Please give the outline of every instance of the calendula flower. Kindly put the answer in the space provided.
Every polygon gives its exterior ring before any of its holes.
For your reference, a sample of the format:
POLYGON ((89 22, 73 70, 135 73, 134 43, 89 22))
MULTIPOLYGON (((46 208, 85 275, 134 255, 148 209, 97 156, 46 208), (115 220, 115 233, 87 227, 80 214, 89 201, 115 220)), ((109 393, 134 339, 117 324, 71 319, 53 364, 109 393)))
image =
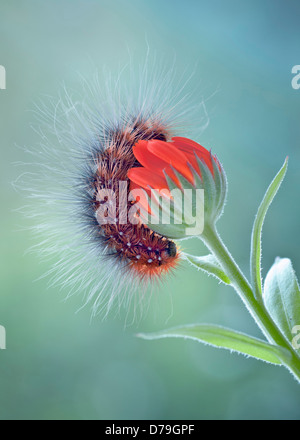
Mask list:
POLYGON ((133 152, 137 160, 141 166, 132 168, 127 172, 135 191, 138 187, 147 192, 147 197, 141 197, 139 203, 147 214, 145 221, 152 229, 168 237, 178 239, 186 238, 193 235, 201 235, 205 228, 205 224, 214 224, 220 216, 223 210, 227 190, 226 177, 223 169, 216 156, 197 143, 189 139, 181 137, 173 137, 170 141, 152 140, 141 140, 134 145, 133 152))
POLYGON ((287 168, 287 160, 271 183, 259 208, 253 229, 251 255, 252 287, 222 241, 215 227, 224 207, 227 186, 225 173, 218 159, 205 148, 190 139, 175 136, 175 128, 180 119, 180 114, 171 112, 182 106, 182 99, 177 106, 170 102, 169 75, 157 78, 145 89, 134 80, 132 92, 122 95, 119 78, 113 86, 115 97, 109 89, 105 100, 96 93, 96 99, 86 104, 87 94, 83 93, 84 99, 71 99, 68 94, 54 103, 51 110, 48 106, 40 107, 38 113, 47 123, 42 133, 42 140, 36 152, 39 159, 35 164, 36 171, 28 173, 27 184, 23 179, 19 187, 26 187, 33 202, 29 209, 34 221, 40 217, 35 229, 42 236, 41 247, 43 253, 56 256, 50 273, 54 272, 54 281, 68 287, 71 293, 81 291, 86 292, 86 302, 93 300, 93 313, 100 311, 105 304, 107 313, 114 303, 128 305, 136 294, 139 304, 146 291, 145 287, 149 281, 162 279, 163 275, 176 268, 181 257, 235 289, 267 338, 265 342, 224 327, 210 325, 187 326, 144 337, 151 339, 159 337, 182 336, 240 352, 274 364, 285 365, 300 382, 300 362, 294 337, 291 345, 289 340, 292 321, 296 319, 299 309, 297 281, 288 264, 286 270, 271 269, 264 287, 261 280, 261 230, 266 212, 282 181, 287 168), (176 240, 199 235, 211 253, 206 256, 194 256, 180 253, 176 240), (289 322, 279 306, 284 300, 289 306, 289 322), (282 282, 278 285, 279 274, 282 282))

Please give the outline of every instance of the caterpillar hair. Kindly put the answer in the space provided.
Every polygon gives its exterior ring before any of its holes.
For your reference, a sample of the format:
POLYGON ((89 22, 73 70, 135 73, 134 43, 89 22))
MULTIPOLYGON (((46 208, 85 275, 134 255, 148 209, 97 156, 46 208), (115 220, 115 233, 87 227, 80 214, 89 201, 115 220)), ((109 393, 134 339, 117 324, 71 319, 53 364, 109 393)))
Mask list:
MULTIPOLYGON (((139 165, 133 153, 133 147, 138 141, 155 139, 167 141, 180 132, 188 129, 195 106, 187 105, 189 96, 184 94, 185 84, 179 79, 180 86, 175 87, 173 69, 164 69, 158 74, 151 70, 147 61, 136 76, 130 66, 115 78, 108 74, 96 75, 90 82, 82 80, 78 91, 70 92, 64 87, 58 99, 43 100, 36 108, 38 122, 35 129, 41 137, 38 147, 30 151, 33 155, 32 172, 26 173, 26 189, 28 197, 32 199, 30 206, 31 214, 34 218, 34 231, 42 238, 37 246, 42 256, 55 257, 54 262, 48 273, 52 282, 68 289, 68 296, 76 292, 84 292, 84 304, 91 302, 93 315, 102 312, 107 313, 115 304, 119 310, 121 305, 129 307, 132 301, 135 308, 144 301, 145 296, 150 296, 148 285, 152 286, 177 267, 180 260, 180 249, 175 242, 154 232, 141 222, 134 224, 121 222, 118 209, 114 223, 100 224, 96 214, 103 201, 100 196, 101 190, 112 190, 116 193, 117 207, 120 200, 119 182, 129 182, 127 175, 128 170, 139 165)), ((203 101, 196 106, 201 108, 202 118, 197 125, 203 130, 208 121, 203 101)), ((135 203, 127 199, 127 210, 135 203)), ((128 184, 126 196, 131 188, 128 184)))

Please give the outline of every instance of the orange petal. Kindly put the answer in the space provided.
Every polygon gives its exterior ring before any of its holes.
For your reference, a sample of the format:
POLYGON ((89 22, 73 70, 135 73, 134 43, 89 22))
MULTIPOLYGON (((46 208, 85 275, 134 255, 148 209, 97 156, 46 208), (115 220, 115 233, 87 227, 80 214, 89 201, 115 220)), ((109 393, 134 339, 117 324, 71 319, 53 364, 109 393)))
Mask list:
MULTIPOLYGON (((148 148, 148 141, 142 140, 135 144, 133 148, 133 152, 136 158, 139 162, 144 167, 161 176, 164 177, 164 170, 168 175, 174 182, 177 186, 181 187, 180 182, 172 169, 169 164, 152 153, 148 148)), ((194 161, 196 162, 195 156, 193 156, 194 161)))
POLYGON ((163 176, 162 170, 167 166, 167 163, 155 155, 151 153, 148 149, 148 141, 140 140, 142 141, 137 142, 133 147, 133 152, 135 157, 142 166, 146 168, 154 171, 163 176))
MULTIPOLYGON (((212 173, 213 175, 213 169, 210 152, 199 144, 187 138, 181 137, 173 137, 172 142, 174 145, 176 147, 186 155, 189 157, 190 161, 194 168, 195 168, 194 164, 197 164, 194 154, 195 152, 200 159, 204 160, 207 165, 212 173), (193 157, 192 159, 191 154, 193 157)), ((196 170, 199 170, 198 165, 196 170)))
POLYGON ((131 168, 127 174, 129 179, 138 185, 145 189, 149 189, 149 186, 153 188, 158 190, 163 189, 167 189, 168 187, 167 183, 165 178, 157 174, 152 171, 142 167, 135 168, 131 168))
POLYGON ((201 176, 201 174, 197 160, 195 155, 193 151, 192 152, 188 149, 180 148, 179 147, 177 148, 181 150, 180 151, 184 152, 184 153, 186 156, 188 161, 193 167, 197 173, 201 176))
POLYGON ((204 154, 205 155, 209 155, 209 151, 205 148, 199 144, 192 140, 187 138, 181 137, 174 137, 173 136, 172 141, 178 148, 182 147, 184 148, 184 147, 192 152, 195 150, 200 152, 204 154))
POLYGON ((160 141, 156 140, 148 141, 148 150, 156 156, 173 166, 176 170, 192 183, 194 182, 193 175, 187 164, 188 160, 185 154, 173 145, 173 143, 160 141))

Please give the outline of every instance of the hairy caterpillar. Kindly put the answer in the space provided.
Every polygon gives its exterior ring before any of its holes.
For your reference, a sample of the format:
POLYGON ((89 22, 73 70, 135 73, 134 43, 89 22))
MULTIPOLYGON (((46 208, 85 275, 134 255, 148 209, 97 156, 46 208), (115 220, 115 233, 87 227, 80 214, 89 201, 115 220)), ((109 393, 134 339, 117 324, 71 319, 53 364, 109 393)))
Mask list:
MULTIPOLYGON (((83 93, 79 94, 64 91, 58 101, 43 102, 37 109, 39 124, 37 131, 43 138, 37 150, 31 151, 41 159, 33 164, 34 171, 27 174, 26 188, 34 202, 31 209, 37 225, 33 227, 44 239, 39 247, 43 255, 56 256, 50 272, 53 282, 69 288, 70 293, 85 292, 85 303, 93 301, 93 314, 103 311, 109 311, 113 304, 128 306, 134 298, 134 304, 139 304, 145 295, 149 281, 160 280, 162 275, 171 271, 179 263, 180 255, 176 243, 154 232, 143 224, 120 224, 117 214, 116 224, 100 225, 97 219, 97 211, 101 202, 98 196, 100 190, 104 188, 114 189, 118 197, 118 181, 128 181, 127 171, 131 168, 139 165, 131 150, 138 140, 157 140, 168 141, 178 132, 187 112, 181 87, 172 90, 173 74, 172 70, 150 77, 145 65, 138 79, 132 77, 130 82, 109 78, 105 87, 100 86, 98 75, 91 83, 83 82, 83 93)), ((202 101, 199 105, 204 111, 205 124, 207 123, 204 105, 202 101)), ((128 209, 132 206, 129 200, 128 209)))

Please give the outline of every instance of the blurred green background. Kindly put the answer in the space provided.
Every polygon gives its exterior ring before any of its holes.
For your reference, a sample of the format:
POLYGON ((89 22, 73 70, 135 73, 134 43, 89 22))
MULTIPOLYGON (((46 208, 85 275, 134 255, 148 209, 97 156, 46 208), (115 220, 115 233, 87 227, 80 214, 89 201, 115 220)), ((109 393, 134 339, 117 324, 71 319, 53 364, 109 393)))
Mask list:
MULTIPOLYGON (((290 158, 288 174, 265 223, 263 241, 263 263, 264 275, 277 255, 290 257, 299 276, 299 189, 300 91, 291 87, 291 68, 300 62, 299 1, 259 0, 244 1, 224 0, 94 0, 34 1, 0 0, 0 64, 6 67, 8 89, 0 90, 1 206, 0 322, 7 330, 7 350, 0 351, 0 419, 300 419, 300 388, 286 370, 189 341, 165 340, 150 342, 137 339, 134 334, 139 331, 151 331, 181 324, 208 322, 223 324, 260 337, 260 333, 233 291, 185 265, 155 293, 147 317, 130 326, 125 326, 126 310, 117 317, 109 316, 104 323, 98 318, 91 320, 89 307, 75 313, 82 303, 79 295, 63 301, 69 291, 48 286, 46 279, 36 280, 49 269, 48 263, 41 263, 37 255, 26 252, 35 242, 17 209, 26 203, 23 195, 13 189, 12 183, 21 171, 13 164, 30 160, 18 146, 33 146, 40 140, 31 128, 33 104, 43 95, 58 96, 62 82, 75 86, 79 74, 88 77, 105 65, 112 71, 128 61, 128 48, 135 60, 144 59, 147 44, 160 60, 174 59, 178 71, 196 70, 189 87, 199 86, 195 99, 209 98, 206 105, 211 122, 198 141, 212 148, 224 165, 229 181, 229 194, 225 213, 219 224, 221 235, 248 276, 249 245, 251 228, 256 210, 266 188, 288 154, 290 158)), ((196 253, 204 250, 198 242, 186 244, 196 253)))

